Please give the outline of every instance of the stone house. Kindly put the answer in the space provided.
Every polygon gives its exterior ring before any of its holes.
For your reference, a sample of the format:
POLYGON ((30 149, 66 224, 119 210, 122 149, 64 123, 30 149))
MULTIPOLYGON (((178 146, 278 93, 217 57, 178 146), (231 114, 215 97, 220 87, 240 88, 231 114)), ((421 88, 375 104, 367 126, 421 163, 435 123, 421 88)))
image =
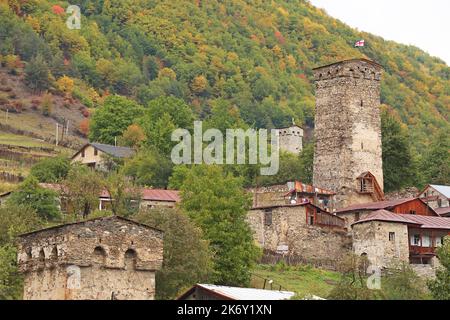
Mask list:
POLYGON ((435 268, 438 264, 435 252, 436 248, 443 244, 443 238, 450 234, 450 219, 441 217, 420 215, 400 214, 381 209, 373 212, 352 224, 353 250, 355 254, 367 256, 372 265, 384 268, 389 266, 396 261, 401 261, 415 265, 427 265, 435 268))
POLYGON ((302 262, 314 263, 326 265, 334 265, 346 252, 350 251, 351 245, 351 239, 344 228, 346 222, 341 218, 324 211, 310 203, 302 203, 298 204, 290 204, 254 207, 247 213, 247 220, 254 234, 254 238, 258 245, 263 249, 266 254, 273 255, 284 255, 302 262))
POLYGON ((21 235, 18 240, 18 262, 19 270, 24 276, 24 290, 23 299, 28 300, 105 300, 114 299, 125 300, 132 299, 141 300, 154 299, 155 291, 155 271, 161 268, 163 257, 163 231, 117 216, 112 216, 61 225, 21 235))
POLYGON ((350 227, 353 223, 365 218, 366 216, 375 211, 383 209, 399 214, 423 215, 426 216, 440 216, 432 208, 419 198, 408 198, 404 199, 390 200, 357 204, 340 209, 336 211, 336 215, 344 219, 347 227, 350 231, 350 227))
POLYGON ((381 135, 380 100, 380 84, 382 68, 378 63, 364 59, 351 59, 313 69, 316 89, 315 139, 313 185, 330 190, 336 193, 336 208, 343 208, 353 204, 384 200, 383 181, 381 135))
POLYGON ((111 169, 114 165, 114 160, 128 158, 134 155, 134 151, 132 148, 98 143, 89 143, 85 145, 73 155, 71 159, 71 163, 79 162, 87 166, 95 169, 107 171, 111 169))
POLYGON ((299 154, 303 148, 303 137, 304 133, 302 128, 294 124, 292 126, 281 128, 276 129, 279 145, 280 150, 283 151, 295 154, 299 154))
POLYGON ((427 185, 423 191, 419 193, 418 197, 420 198, 436 211, 439 215, 444 216, 450 216, 450 186, 436 185, 431 184, 427 185))

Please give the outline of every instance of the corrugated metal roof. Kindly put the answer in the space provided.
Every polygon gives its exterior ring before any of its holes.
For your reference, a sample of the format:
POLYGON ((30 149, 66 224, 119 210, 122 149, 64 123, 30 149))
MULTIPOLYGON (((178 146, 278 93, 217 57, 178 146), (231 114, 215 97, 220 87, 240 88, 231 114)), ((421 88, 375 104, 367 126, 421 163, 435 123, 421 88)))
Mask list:
POLYGON ((339 213, 358 210, 371 210, 386 209, 408 202, 416 199, 418 198, 404 198, 406 199, 385 200, 387 201, 370 202, 361 204, 357 204, 349 206, 338 210, 335 212, 339 213))
MULTIPOLYGON (((142 189, 141 190, 142 194, 141 196, 141 200, 156 201, 178 202, 182 200, 179 194, 179 191, 175 190, 155 189, 144 188, 142 189)), ((101 193, 100 197, 103 198, 110 198, 109 192, 107 190, 103 190, 101 193)))
POLYGON ((450 219, 445 217, 428 216, 407 214, 398 214, 385 210, 378 210, 371 213, 366 217, 352 224, 352 226, 356 224, 372 221, 378 221, 393 222, 407 224, 412 224, 424 229, 443 229, 450 230, 450 219))
POLYGON ((433 188, 437 191, 443 195, 448 198, 450 198, 450 186, 440 185, 429 184, 431 185, 429 186, 433 188))
POLYGON ((130 157, 134 154, 134 150, 132 148, 119 146, 97 143, 90 143, 93 147, 114 157, 121 158, 125 158, 130 157))
POLYGON ((215 285, 207 284, 197 284, 197 286, 206 290, 211 291, 218 294, 229 298, 235 300, 288 300, 296 294, 290 291, 282 291, 268 290, 252 288, 248 288, 232 287, 215 285))
POLYGON ((434 209, 436 213, 437 213, 441 216, 445 216, 449 214, 450 212, 450 207, 441 207, 443 208, 438 208, 434 209))

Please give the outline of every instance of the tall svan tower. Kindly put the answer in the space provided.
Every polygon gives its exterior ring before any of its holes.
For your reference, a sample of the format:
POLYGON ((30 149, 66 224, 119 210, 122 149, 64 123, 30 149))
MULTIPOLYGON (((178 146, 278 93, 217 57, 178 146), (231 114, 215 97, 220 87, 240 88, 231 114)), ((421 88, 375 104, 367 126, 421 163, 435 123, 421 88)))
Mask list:
POLYGON ((316 89, 315 145, 313 182, 315 186, 336 191, 336 208, 341 208, 352 204, 383 200, 383 182, 380 109, 380 83, 382 68, 379 64, 365 59, 352 59, 320 67, 314 69, 316 89))

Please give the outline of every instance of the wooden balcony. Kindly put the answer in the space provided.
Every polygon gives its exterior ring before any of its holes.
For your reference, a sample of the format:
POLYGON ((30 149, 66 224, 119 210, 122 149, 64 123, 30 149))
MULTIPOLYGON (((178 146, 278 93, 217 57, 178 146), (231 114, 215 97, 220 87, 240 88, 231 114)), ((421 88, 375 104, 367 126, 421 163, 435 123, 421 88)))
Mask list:
POLYGON ((434 247, 425 247, 413 245, 410 245, 409 248, 410 255, 435 255, 435 252, 436 248, 434 247))

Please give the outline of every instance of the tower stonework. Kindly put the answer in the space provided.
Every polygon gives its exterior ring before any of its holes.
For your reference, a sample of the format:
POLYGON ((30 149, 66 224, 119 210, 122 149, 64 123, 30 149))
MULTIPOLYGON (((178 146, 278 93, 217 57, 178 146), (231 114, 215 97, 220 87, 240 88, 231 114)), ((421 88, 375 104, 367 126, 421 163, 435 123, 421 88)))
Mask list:
POLYGON ((111 216, 53 227, 19 236, 18 244, 18 262, 19 270, 24 276, 24 288, 23 299, 28 300, 146 300, 154 299, 155 291, 155 272, 161 268, 163 257, 163 232, 157 229, 152 228, 118 216, 111 216))
POLYGON ((316 89, 315 138, 314 168, 313 179, 314 186, 336 191, 336 209, 342 208, 352 204, 383 200, 383 182, 380 109, 380 84, 382 68, 379 64, 365 59, 352 59, 313 69, 316 89))
POLYGON ((294 154, 298 154, 302 151, 303 147, 302 140, 303 142, 303 129, 297 125, 293 124, 293 125, 289 127, 281 128, 277 129, 277 134, 279 138, 279 144, 280 150, 294 154))

